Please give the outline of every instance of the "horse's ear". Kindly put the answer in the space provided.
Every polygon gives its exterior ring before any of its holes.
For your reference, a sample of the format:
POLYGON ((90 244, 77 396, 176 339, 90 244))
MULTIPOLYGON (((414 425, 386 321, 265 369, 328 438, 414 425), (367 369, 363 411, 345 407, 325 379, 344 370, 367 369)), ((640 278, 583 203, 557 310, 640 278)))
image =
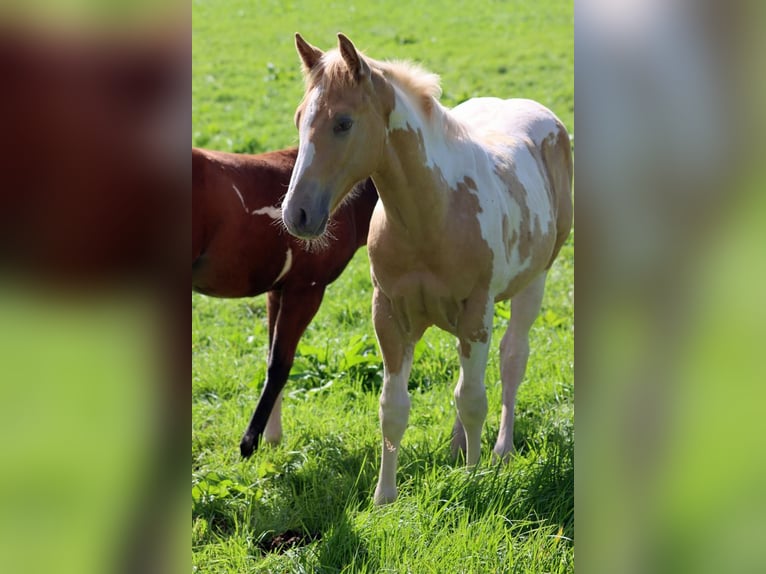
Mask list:
POLYGON ((304 72, 307 72, 314 68, 323 55, 323 52, 319 49, 306 42, 299 33, 295 33, 295 43, 297 51, 302 61, 304 68, 304 72))
POLYGON ((338 33, 339 49, 342 57, 349 69, 357 80, 370 77, 370 69, 367 63, 364 59, 358 52, 352 42, 343 33, 338 33))

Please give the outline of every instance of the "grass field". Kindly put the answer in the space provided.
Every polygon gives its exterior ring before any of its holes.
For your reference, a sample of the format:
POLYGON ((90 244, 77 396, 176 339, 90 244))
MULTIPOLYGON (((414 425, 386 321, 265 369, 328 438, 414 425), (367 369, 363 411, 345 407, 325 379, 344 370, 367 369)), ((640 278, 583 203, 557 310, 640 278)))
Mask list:
MULTIPOLYGON (((382 370, 369 315, 371 289, 366 251, 360 250, 342 277, 329 287, 321 310, 302 341, 286 394, 283 417, 285 436, 281 447, 260 449, 250 461, 240 460, 238 445, 265 378, 267 344, 264 299, 219 300, 193 294, 192 537, 194 569, 198 572, 410 572, 415 573, 572 572, 574 559, 573 240, 571 236, 551 271, 542 312, 531 332, 532 357, 518 398, 514 441, 519 452, 510 465, 494 466, 487 461, 498 429, 500 389, 497 347, 509 314, 508 304, 497 306, 493 347, 486 377, 489 405, 481 465, 469 472, 450 461, 448 440, 455 414, 452 393, 459 369, 453 337, 431 329, 417 348, 410 385, 412 409, 399 463, 399 500, 390 506, 375 509, 371 503, 379 461, 378 399, 382 370)), ((372 57, 415 59, 442 76, 445 104, 451 106, 475 95, 534 98, 553 109, 573 133, 572 4, 547 0, 407 2, 361 2, 193 0, 193 145, 240 152, 258 152, 298 143, 292 115, 304 91, 292 37, 296 30, 319 48, 330 48, 341 30, 372 57)))

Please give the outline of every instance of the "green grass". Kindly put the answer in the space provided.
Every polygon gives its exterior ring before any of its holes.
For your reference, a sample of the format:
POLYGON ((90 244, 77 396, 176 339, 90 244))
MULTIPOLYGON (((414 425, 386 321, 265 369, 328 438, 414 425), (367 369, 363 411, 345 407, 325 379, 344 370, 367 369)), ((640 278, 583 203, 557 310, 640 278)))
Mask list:
MULTIPOLYGON (((449 437, 455 414, 452 394, 459 367, 453 338, 431 329, 418 346, 410 384, 412 407, 409 427, 403 441, 398 476, 400 498, 390 506, 375 509, 371 503, 379 461, 378 398, 382 369, 369 314, 371 289, 366 251, 360 250, 343 275, 328 289, 322 308, 304 336, 286 393, 283 417, 285 434, 282 446, 262 449, 249 461, 241 461, 237 447, 265 377, 266 344, 265 299, 219 300, 192 294, 193 335, 192 522, 193 563, 196 571, 216 573, 271 572, 572 572, 574 559, 573 382, 573 241, 571 237, 550 273, 543 309, 531 332, 532 357, 517 402, 514 441, 519 452, 510 465, 491 466, 488 455, 497 435, 501 393, 497 349, 509 312, 508 304, 497 306, 493 347, 486 376, 490 411, 484 434, 482 463, 472 472, 455 465, 449 457, 449 437)), ((572 5, 548 1, 340 3, 222 0, 193 2, 193 144, 217 149, 257 152, 297 143, 292 114, 304 91, 292 37, 296 30, 320 48, 329 48, 340 30, 374 58, 414 58, 442 76, 445 104, 452 105, 474 95, 534 98, 552 108, 573 131, 572 5)))

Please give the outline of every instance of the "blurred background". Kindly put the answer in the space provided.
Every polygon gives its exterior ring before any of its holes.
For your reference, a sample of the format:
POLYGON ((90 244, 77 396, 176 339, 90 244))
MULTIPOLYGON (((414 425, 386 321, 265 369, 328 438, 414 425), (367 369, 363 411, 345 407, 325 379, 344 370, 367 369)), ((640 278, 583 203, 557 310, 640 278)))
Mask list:
POLYGON ((578 241, 576 276, 576 517, 580 544, 576 567, 583 572, 689 573, 762 571, 766 562, 764 515, 766 471, 762 406, 766 397, 763 352, 766 318, 764 303, 766 198, 763 193, 764 120, 762 6, 743 2, 631 0, 578 0, 575 6, 576 177, 575 198, 578 241))
POLYGON ((162 572, 187 570, 190 546, 184 493, 190 412, 188 339, 190 323, 186 291, 188 267, 180 265, 187 250, 190 224, 188 143, 189 137, 191 48, 188 7, 175 2, 27 1, 0 5, 0 344, 0 572, 162 572))
MULTIPOLYGON (((578 0, 575 6, 577 272, 576 277, 577 499, 578 569, 584 572, 756 572, 766 565, 764 429, 764 229, 764 112, 762 5, 738 0, 578 0)), ((5 1, 0 14, 0 363, 0 572, 141 572, 186 570, 189 558, 187 464, 189 402, 188 307, 179 304, 189 221, 187 143, 189 136, 191 42, 188 7, 175 2, 137 3, 101 1, 5 1)), ((498 10, 513 10, 512 3, 496 2, 498 10)))

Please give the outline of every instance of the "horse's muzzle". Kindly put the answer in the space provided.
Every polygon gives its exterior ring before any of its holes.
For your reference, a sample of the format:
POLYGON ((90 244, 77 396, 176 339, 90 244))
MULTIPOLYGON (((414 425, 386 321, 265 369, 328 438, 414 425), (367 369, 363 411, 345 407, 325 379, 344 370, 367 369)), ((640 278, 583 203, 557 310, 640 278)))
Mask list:
POLYGON ((322 213, 318 214, 313 211, 308 211, 303 208, 297 208, 293 210, 283 212, 283 219, 286 227, 291 234, 300 238, 307 239, 314 239, 324 234, 327 224, 329 218, 329 214, 326 210, 322 213))
POLYGON ((329 194, 313 191, 312 193, 302 193, 302 200, 298 194, 289 192, 282 209, 283 222, 291 234, 302 239, 312 239, 322 236, 326 229, 329 218, 329 194))

